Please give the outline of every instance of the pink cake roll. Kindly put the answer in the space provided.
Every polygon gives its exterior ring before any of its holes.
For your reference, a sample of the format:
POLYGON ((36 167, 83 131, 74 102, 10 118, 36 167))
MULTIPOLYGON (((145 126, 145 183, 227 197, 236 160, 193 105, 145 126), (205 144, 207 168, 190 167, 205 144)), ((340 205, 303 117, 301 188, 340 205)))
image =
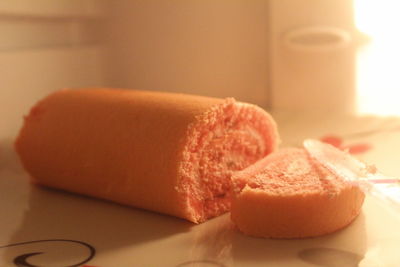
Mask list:
POLYGON ((281 238, 299 238, 319 236, 336 231, 350 224, 360 212, 364 198, 364 194, 358 186, 345 181, 312 159, 304 149, 291 148, 278 151, 269 155, 255 164, 233 175, 232 179, 233 183, 234 196, 231 209, 231 218, 239 230, 246 234, 258 237, 281 238))
POLYGON ((231 174, 248 166, 275 150, 277 146, 278 138, 275 122, 265 111, 254 105, 237 102, 232 99, 220 99, 180 94, 112 89, 82 89, 80 90, 62 90, 48 96, 32 108, 24 123, 16 142, 16 149, 25 168, 30 174, 34 182, 51 187, 113 201, 119 203, 184 218, 195 223, 199 223, 230 210, 231 174))

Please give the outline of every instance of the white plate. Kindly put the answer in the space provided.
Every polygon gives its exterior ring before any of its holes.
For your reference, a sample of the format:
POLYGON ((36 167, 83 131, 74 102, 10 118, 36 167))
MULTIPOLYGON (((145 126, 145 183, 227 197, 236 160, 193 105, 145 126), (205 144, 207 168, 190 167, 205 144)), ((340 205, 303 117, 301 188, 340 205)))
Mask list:
MULTIPOLYGON (((13 262, 17 259, 20 263, 25 260, 34 266, 81 266, 89 258, 87 265, 99 267, 144 267, 211 266, 241 267, 272 266, 305 267, 310 266, 345 267, 349 266, 376 267, 398 267, 400 262, 400 254, 398 250, 400 242, 400 218, 398 214, 376 200, 367 197, 362 213, 349 227, 324 237, 298 240, 277 240, 254 238, 243 235, 234 229, 227 214, 199 225, 195 225, 180 219, 140 210, 103 201, 35 186, 29 183, 27 174, 22 171, 12 151, 10 142, 0 143, 0 246, 32 241, 36 242, 0 248, 0 267, 16 266, 13 262)), ((288 131, 281 131, 283 139, 288 135, 288 131)), ((285 127, 293 134, 291 127, 285 127)))

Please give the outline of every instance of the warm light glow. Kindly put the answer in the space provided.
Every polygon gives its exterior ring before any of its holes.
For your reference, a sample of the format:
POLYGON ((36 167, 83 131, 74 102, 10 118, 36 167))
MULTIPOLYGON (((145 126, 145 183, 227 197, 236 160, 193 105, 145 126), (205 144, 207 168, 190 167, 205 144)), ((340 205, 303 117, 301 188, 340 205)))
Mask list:
POLYGON ((395 115, 400 115, 400 0, 355 0, 355 18, 356 26, 360 32, 368 36, 371 39, 368 43, 359 47, 357 55, 357 109, 359 113, 364 114, 395 115))

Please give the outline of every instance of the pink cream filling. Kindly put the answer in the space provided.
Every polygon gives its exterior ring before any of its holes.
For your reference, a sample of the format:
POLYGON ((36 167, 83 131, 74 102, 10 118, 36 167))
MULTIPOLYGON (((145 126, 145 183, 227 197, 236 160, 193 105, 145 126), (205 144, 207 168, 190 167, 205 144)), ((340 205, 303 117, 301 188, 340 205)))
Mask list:
POLYGON ((273 151, 276 144, 275 127, 273 120, 261 109, 255 106, 236 102, 232 99, 228 99, 224 104, 216 106, 198 118, 196 122, 189 126, 186 144, 182 154, 183 159, 179 168, 180 176, 177 189, 182 194, 182 203, 192 221, 198 223, 219 215, 230 209, 230 197, 232 185, 231 180, 232 173, 243 169, 273 151))
POLYGON ((241 192, 244 188, 261 191, 267 195, 282 196, 316 194, 325 194, 334 195, 339 193, 343 187, 348 186, 344 181, 324 167, 311 158, 304 149, 296 148, 286 148, 270 155, 256 164, 263 165, 261 169, 247 170, 236 174, 233 180, 234 190, 237 193, 241 192))

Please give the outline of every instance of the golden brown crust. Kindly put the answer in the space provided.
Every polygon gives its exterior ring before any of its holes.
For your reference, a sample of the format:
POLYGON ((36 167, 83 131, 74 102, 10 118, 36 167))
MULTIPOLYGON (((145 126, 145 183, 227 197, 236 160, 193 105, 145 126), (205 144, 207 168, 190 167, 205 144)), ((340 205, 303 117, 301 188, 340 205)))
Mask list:
POLYGON ((25 119, 24 125, 16 142, 16 148, 24 166, 32 176, 35 182, 52 187, 115 201, 120 203, 184 217, 177 204, 178 198, 173 186, 176 182, 178 157, 185 138, 187 125, 194 121, 196 116, 206 111, 212 106, 222 102, 221 99, 175 94, 127 90, 84 89, 80 90, 61 90, 45 98, 36 105, 25 119))
POLYGON ((318 236, 330 233, 339 230, 351 223, 357 216, 360 212, 364 198, 364 194, 357 187, 348 187, 337 195, 333 197, 321 194, 310 196, 304 198, 297 196, 278 198, 280 197, 264 195, 260 196, 264 192, 259 192, 252 190, 248 190, 243 192, 233 200, 231 213, 232 219, 241 231, 249 235, 259 237, 282 238, 301 238, 318 236))

